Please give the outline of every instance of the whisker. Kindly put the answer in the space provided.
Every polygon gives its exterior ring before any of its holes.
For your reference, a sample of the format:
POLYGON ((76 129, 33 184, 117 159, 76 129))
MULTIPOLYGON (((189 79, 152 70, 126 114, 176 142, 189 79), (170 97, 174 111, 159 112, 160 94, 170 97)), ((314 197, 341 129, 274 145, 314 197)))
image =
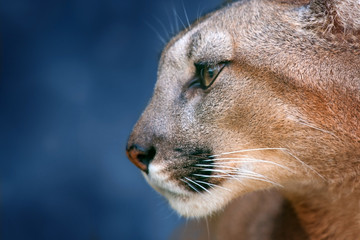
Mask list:
MULTIPOLYGON (((165 11, 167 15, 168 21, 170 26, 171 34, 174 34, 175 33, 175 29, 174 25, 172 21, 172 19, 170 15, 169 11, 165 11)), ((164 9, 166 10, 165 7, 164 9)))
POLYGON ((210 230, 208 220, 208 216, 206 216, 205 219, 207 230, 207 234, 209 240, 210 238, 210 230))
POLYGON ((237 178, 242 178, 256 180, 265 182, 270 183, 274 185, 279 187, 283 187, 281 184, 277 183, 266 178, 260 177, 256 175, 247 173, 243 173, 240 175, 213 175, 211 176, 199 174, 194 174, 192 175, 206 178, 211 178, 209 177, 215 178, 230 179, 241 180, 237 178))
POLYGON ((263 175, 259 173, 257 173, 253 171, 243 169, 239 171, 239 173, 244 174, 255 176, 263 178, 269 180, 268 178, 263 175))
POLYGON ((188 24, 187 28, 190 27, 190 23, 186 9, 183 1, 182 0, 182 5, 185 17, 186 17, 187 23, 188 24))
MULTIPOLYGON (((206 178, 226 178, 227 176, 227 179, 232 179, 236 177, 237 176, 239 175, 230 174, 226 174, 226 173, 223 175, 210 175, 212 176, 208 175, 198 174, 194 174, 192 175, 206 178)), ((242 175, 246 176, 245 175, 253 176, 255 175, 248 174, 244 174, 246 173, 242 174, 242 175)))
POLYGON ((305 126, 312 128, 316 130, 318 130, 325 133, 329 134, 337 138, 338 138, 334 133, 323 129, 316 126, 315 126, 303 121, 297 121, 297 123, 298 123, 305 126))
POLYGON ((245 176, 245 178, 252 178, 258 180, 267 182, 280 187, 284 187, 282 185, 271 180, 267 177, 263 175, 252 171, 246 170, 241 170, 238 176, 241 177, 245 176))
POLYGON ((306 167, 315 173, 321 178, 325 181, 327 182, 327 179, 324 177, 318 172, 313 168, 312 167, 301 160, 296 156, 293 154, 287 149, 283 150, 283 151, 291 156, 299 162, 304 166, 306 167))
POLYGON ((251 179, 265 182, 270 183, 272 184, 283 188, 283 186, 281 184, 274 182, 270 180, 259 177, 252 176, 246 175, 242 176, 244 175, 239 175, 238 177, 249 179, 251 179))
POLYGON ((175 29, 177 33, 179 30, 179 24, 177 14, 175 7, 173 7, 172 11, 173 9, 173 11, 175 23, 176 29, 175 29))
POLYGON ((230 177, 227 179, 231 179, 231 175, 214 175, 208 176, 210 175, 196 174, 192 174, 193 176, 197 176, 207 178, 219 178, 230 177))
POLYGON ((200 5, 198 5, 197 12, 197 19, 198 21, 201 17, 205 9, 203 6, 200 10, 200 5))
POLYGON ((145 22, 155 33, 160 40, 165 46, 166 42, 166 41, 156 28, 151 24, 149 22, 145 22))
POLYGON ((190 187, 198 193, 201 193, 197 190, 199 189, 197 189, 193 186, 191 185, 193 184, 191 184, 185 180, 183 179, 179 179, 184 182, 190 187))
POLYGON ((218 172, 227 174, 225 173, 237 172, 232 170, 231 171, 227 170, 223 170, 213 169, 201 169, 201 171, 214 172, 218 172))
POLYGON ((181 18, 177 13, 176 11, 175 13, 178 18, 184 29, 184 30, 187 29, 186 25, 185 24, 182 20, 181 18))
MULTIPOLYGON (((246 149, 235 151, 227 152, 214 155, 210 156, 210 158, 214 158, 216 159, 212 159, 204 160, 205 161, 215 161, 220 159, 222 158, 215 158, 215 157, 219 157, 225 155, 236 153, 241 153, 255 151, 277 150, 279 150, 291 156, 292 157, 304 166, 311 170, 312 171, 325 181, 328 181, 322 175, 309 165, 304 162, 297 157, 293 154, 292 154, 288 148, 256 148, 252 149, 246 149)), ((275 163, 270 161, 264 160, 260 160, 262 161, 266 161, 267 163, 271 163, 277 165, 290 171, 292 171, 291 170, 284 166, 280 164, 275 163)))
POLYGON ((205 167, 212 167, 215 165, 211 164, 197 164, 194 166, 205 167))
POLYGON ((167 38, 168 39, 171 35, 165 25, 158 17, 154 16, 153 17, 160 25, 165 33, 165 34, 167 38))
MULTIPOLYGON (((294 173, 294 171, 293 171, 287 167, 282 165, 275 162, 270 161, 261 159, 249 158, 218 158, 210 160, 213 161, 223 161, 227 163, 239 163, 237 162, 244 163, 254 162, 257 163, 266 163, 278 166, 291 172, 294 173), (225 161, 227 160, 240 160, 238 161, 225 161)), ((205 160, 203 161, 207 161, 209 160, 205 160)))
POLYGON ((210 156, 211 157, 218 157, 224 155, 226 155, 236 153, 249 152, 254 151, 258 151, 275 150, 286 150, 286 148, 255 148, 253 149, 247 149, 235 151, 227 152, 223 153, 210 156))
POLYGON ((186 180, 191 182, 195 184, 210 194, 213 194, 209 191, 204 187, 198 183, 197 183, 194 181, 186 177, 184 177, 186 180))
POLYGON ((194 180, 197 182, 208 185, 212 187, 217 187, 228 191, 231 192, 231 190, 227 188, 214 184, 198 180, 194 180))
POLYGON ((218 166, 222 168, 222 169, 225 168, 236 170, 237 170, 241 169, 237 167, 225 166, 222 164, 224 163, 214 163, 211 165, 217 167, 218 166))

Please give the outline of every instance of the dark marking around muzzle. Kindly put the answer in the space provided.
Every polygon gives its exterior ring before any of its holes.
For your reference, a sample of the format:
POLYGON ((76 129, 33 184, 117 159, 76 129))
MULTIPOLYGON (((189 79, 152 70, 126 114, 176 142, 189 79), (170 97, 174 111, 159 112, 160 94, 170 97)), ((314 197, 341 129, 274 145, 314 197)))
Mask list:
POLYGON ((194 150, 188 151, 178 148, 174 151, 181 153, 181 157, 185 157, 187 159, 178 167, 176 167, 176 177, 181 180, 182 184, 187 190, 200 193, 206 191, 219 181, 211 177, 213 175, 214 163, 211 150, 206 148, 195 148, 194 150))

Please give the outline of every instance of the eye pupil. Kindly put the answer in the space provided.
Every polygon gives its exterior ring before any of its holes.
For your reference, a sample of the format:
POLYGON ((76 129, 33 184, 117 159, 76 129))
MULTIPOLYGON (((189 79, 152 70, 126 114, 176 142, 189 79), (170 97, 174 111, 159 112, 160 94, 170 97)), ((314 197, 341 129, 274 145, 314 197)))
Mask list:
POLYGON ((209 78, 213 78, 214 77, 215 69, 211 68, 210 67, 207 71, 208 75, 209 78))
POLYGON ((204 76, 204 68, 201 68, 200 71, 200 78, 202 78, 203 80, 204 76))

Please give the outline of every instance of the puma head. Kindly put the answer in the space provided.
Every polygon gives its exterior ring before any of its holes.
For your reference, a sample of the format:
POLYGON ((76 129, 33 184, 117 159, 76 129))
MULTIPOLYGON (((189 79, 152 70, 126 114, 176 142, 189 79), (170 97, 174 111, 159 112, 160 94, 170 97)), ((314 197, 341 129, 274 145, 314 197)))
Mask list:
POLYGON ((296 192, 306 185, 308 189, 332 181, 336 182, 355 171, 353 161, 343 161, 344 157, 359 149, 360 131, 360 59, 359 55, 360 5, 358 1, 330 1, 315 0, 308 3, 300 1, 254 0, 236 2, 204 16, 172 39, 163 50, 159 64, 158 78, 152 99, 136 124, 127 144, 127 154, 131 161, 142 170, 143 175, 152 187, 167 198, 171 206, 184 217, 199 217, 208 215, 222 208, 232 200, 249 192, 273 188, 283 192, 296 192))

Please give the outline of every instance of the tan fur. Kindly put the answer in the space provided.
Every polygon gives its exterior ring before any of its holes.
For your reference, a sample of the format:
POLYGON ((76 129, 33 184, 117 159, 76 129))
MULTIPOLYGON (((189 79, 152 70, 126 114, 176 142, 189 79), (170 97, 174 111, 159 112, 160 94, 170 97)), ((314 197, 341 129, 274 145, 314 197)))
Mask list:
POLYGON ((131 157, 131 146, 156 149, 156 154, 148 166, 148 173, 144 175, 150 184, 168 199, 171 206, 182 215, 189 217, 209 217, 209 235, 204 220, 200 220, 196 228, 186 228, 176 234, 188 240, 198 230, 198 239, 358 239, 360 235, 360 2, 356 0, 314 0, 309 3, 305 1, 252 0, 232 3, 228 6, 207 15, 172 39, 164 50, 159 65, 158 79, 153 97, 131 134, 128 144, 128 153, 131 157), (197 73, 194 64, 205 62, 209 64, 227 63, 212 85, 206 90, 188 85, 197 73), (203 189, 194 182, 200 181, 197 173, 211 171, 207 178, 201 178, 203 189), (199 193, 192 190, 189 185, 195 186, 199 193), (212 167, 208 170, 204 163, 209 163, 212 167))

